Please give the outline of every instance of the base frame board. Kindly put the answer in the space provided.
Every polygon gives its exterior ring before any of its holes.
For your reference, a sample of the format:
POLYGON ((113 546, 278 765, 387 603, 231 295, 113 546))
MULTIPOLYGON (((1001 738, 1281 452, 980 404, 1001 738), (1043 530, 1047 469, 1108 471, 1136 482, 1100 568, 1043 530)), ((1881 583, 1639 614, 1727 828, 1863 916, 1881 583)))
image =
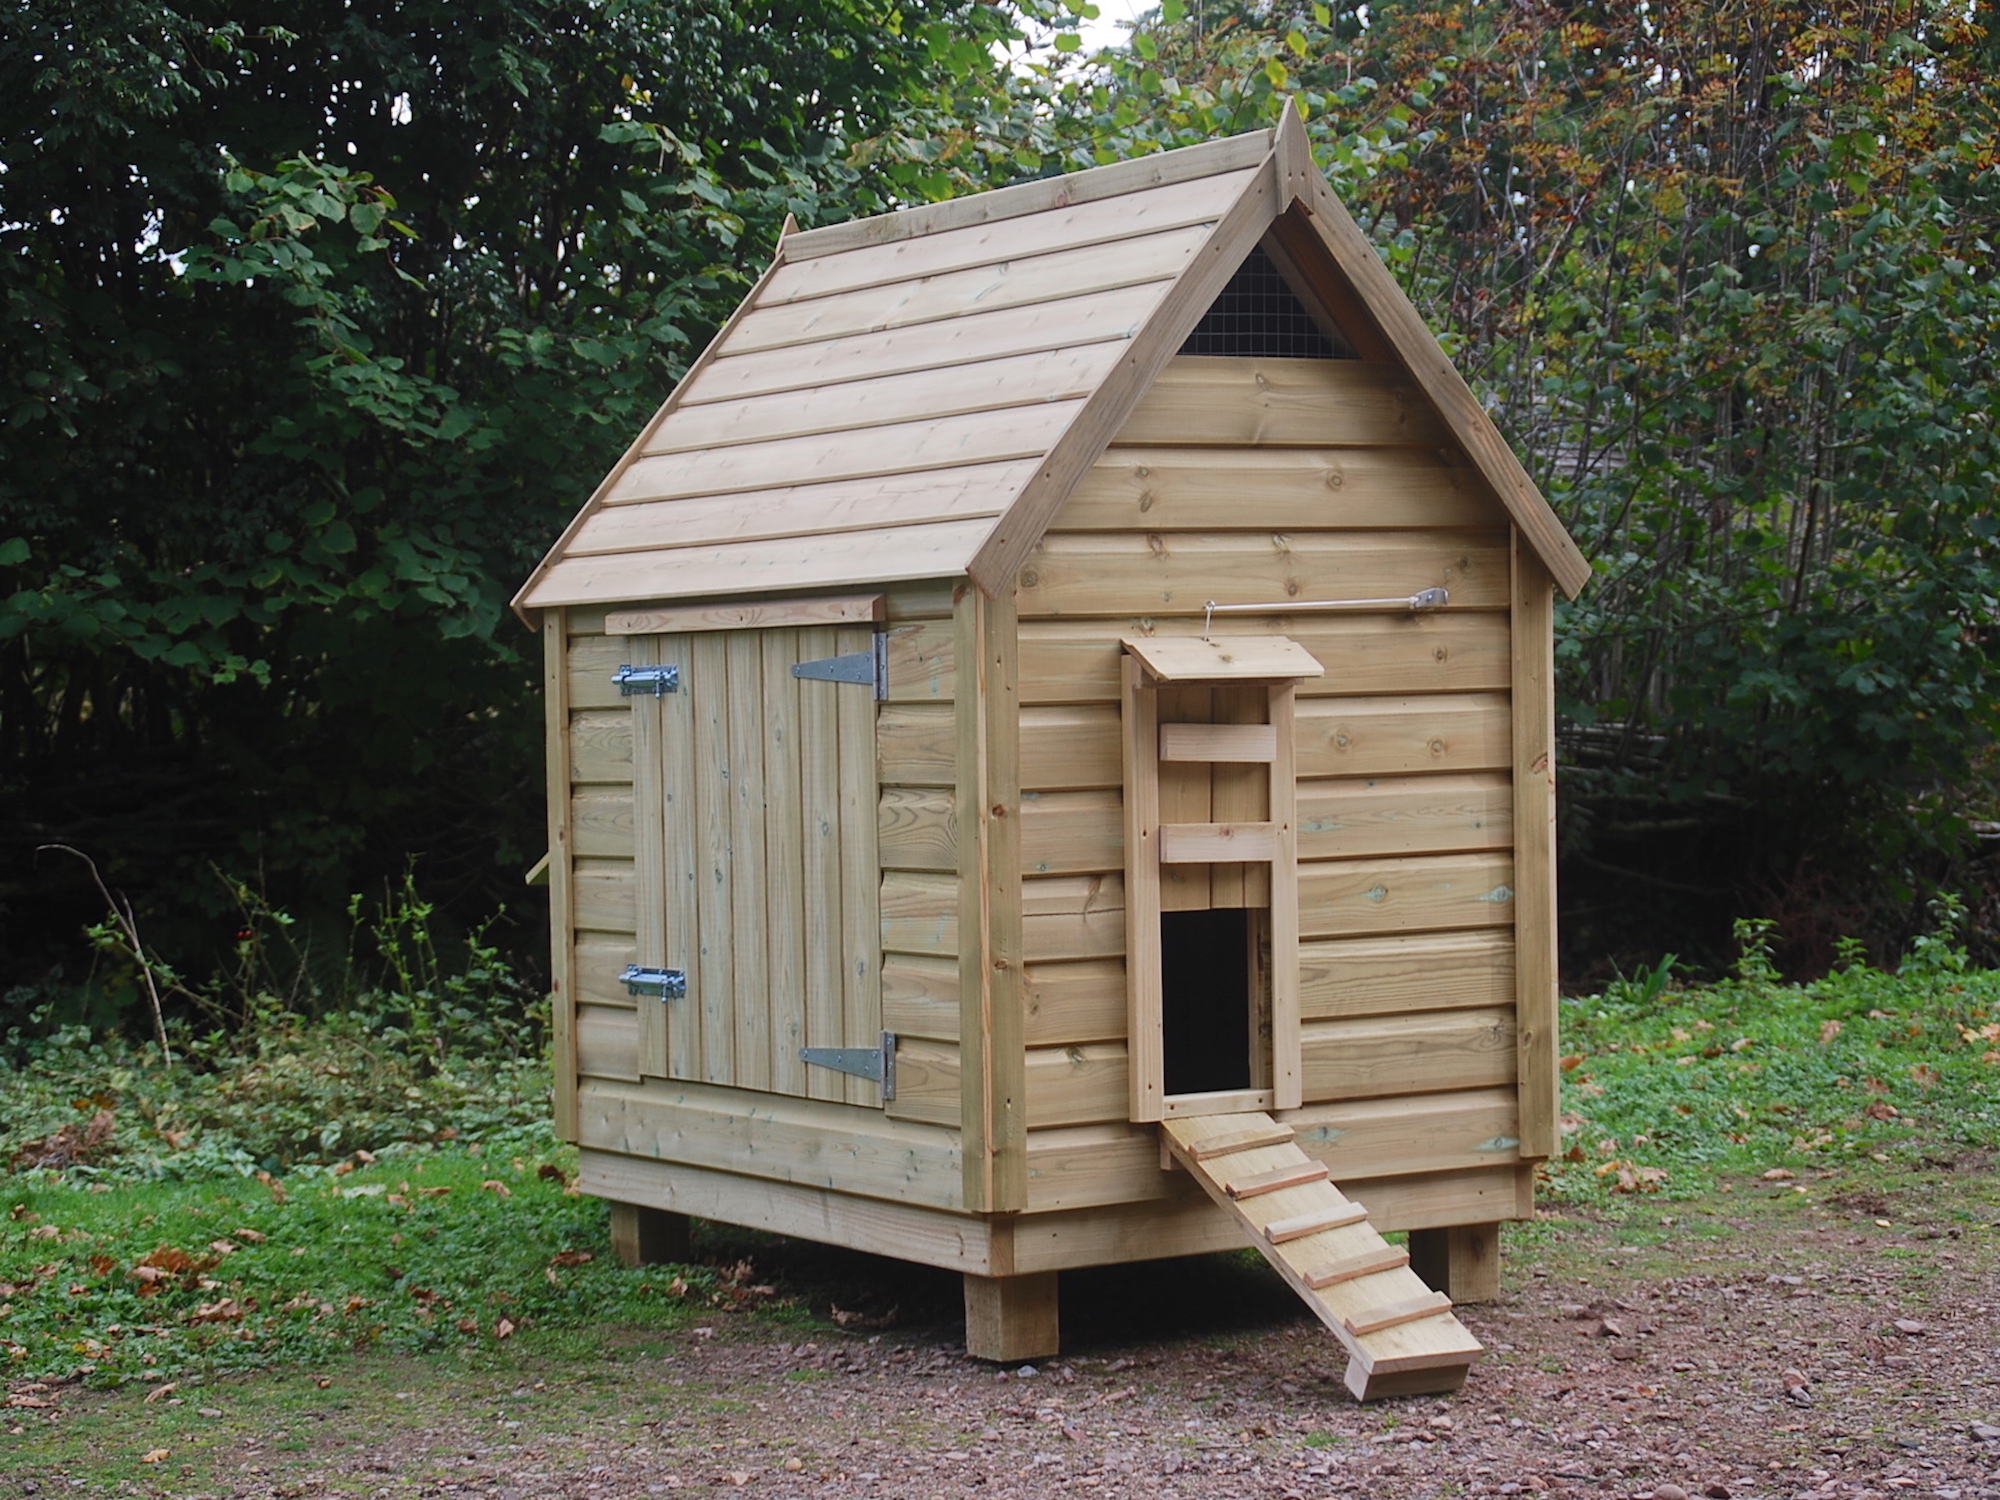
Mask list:
MULTIPOLYGON (((1168 1198, 1037 1214, 983 1216, 957 1213, 587 1148, 580 1152, 579 1187, 597 1197, 988 1277, 997 1277, 1168 1258, 1241 1248, 1244 1242, 1239 1227, 1205 1198, 1183 1172, 1173 1174, 1181 1191, 1168 1198)), ((1378 1181, 1366 1189, 1371 1214, 1382 1227, 1424 1229, 1529 1216, 1532 1211, 1532 1167, 1524 1165, 1378 1181)))

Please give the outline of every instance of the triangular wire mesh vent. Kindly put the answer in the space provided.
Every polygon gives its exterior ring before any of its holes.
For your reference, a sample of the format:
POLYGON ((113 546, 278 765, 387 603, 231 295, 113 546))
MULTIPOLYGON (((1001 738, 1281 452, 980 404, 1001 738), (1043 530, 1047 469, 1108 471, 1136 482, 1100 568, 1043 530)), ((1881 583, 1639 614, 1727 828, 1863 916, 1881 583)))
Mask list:
POLYGON ((1357 357, 1345 340, 1331 338, 1300 300, 1280 271, 1261 248, 1254 248, 1181 347, 1180 354, 1332 359, 1357 357))

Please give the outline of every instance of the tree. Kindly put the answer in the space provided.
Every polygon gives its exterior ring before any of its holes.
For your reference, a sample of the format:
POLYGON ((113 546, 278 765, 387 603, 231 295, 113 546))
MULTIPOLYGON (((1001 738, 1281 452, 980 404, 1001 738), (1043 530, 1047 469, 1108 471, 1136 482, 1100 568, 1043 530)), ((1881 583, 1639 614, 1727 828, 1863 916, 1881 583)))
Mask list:
POLYGON ((0 22, 0 407, 8 422, 0 498, 0 789, 12 856, 4 890, 11 976, 28 977, 94 901, 25 851, 53 839, 91 849, 154 916, 152 938, 173 952, 225 933, 226 889, 208 866, 264 881, 271 899, 325 913, 420 849, 428 887, 475 914, 491 908, 541 850, 536 645, 504 612, 505 597, 760 268, 787 212, 810 224, 945 192, 981 159, 949 160, 952 91, 992 89, 1008 16, 968 0, 814 0, 782 7, 720 0, 256 5, 32 0, 0 22))

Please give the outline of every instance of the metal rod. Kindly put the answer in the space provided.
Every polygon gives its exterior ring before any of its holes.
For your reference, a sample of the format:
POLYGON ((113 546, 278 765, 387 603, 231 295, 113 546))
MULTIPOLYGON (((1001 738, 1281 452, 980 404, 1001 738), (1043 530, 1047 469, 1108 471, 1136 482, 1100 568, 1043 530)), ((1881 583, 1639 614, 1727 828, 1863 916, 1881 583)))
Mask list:
POLYGON ((1449 604, 1449 591, 1442 588, 1431 588, 1409 596, 1368 599, 1298 601, 1244 604, 1220 604, 1212 599, 1205 602, 1203 641, 1209 640, 1213 615, 1219 613, 1285 613, 1380 609, 1401 607, 1417 612, 1441 608, 1449 604))

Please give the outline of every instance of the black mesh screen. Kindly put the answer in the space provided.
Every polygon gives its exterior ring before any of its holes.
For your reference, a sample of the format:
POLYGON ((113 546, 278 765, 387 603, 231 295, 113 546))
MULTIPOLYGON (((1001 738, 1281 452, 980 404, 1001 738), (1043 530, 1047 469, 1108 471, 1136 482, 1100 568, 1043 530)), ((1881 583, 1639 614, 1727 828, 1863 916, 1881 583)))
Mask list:
POLYGON ((1182 354, 1334 359, 1355 357, 1355 351, 1343 341, 1330 337, 1315 320, 1261 247, 1252 251, 1179 350, 1182 354))

